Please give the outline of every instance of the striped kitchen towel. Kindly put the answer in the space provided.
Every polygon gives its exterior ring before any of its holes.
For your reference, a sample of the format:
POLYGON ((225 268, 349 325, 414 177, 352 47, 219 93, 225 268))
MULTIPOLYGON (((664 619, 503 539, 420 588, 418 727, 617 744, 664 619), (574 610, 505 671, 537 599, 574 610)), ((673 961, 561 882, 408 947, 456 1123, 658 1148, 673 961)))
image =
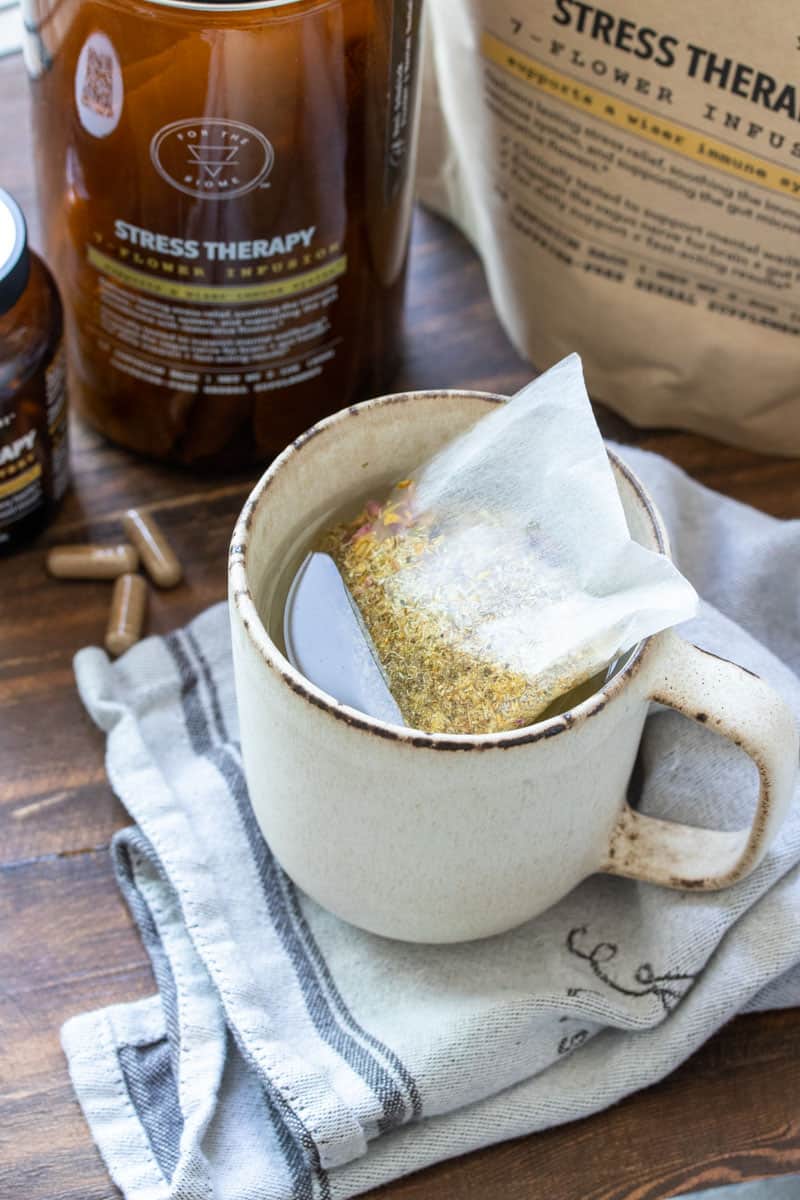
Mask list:
MULTIPOLYGON (((113 840, 116 874, 152 961, 158 995, 74 1018, 64 1028, 63 1041, 77 1095, 109 1170, 128 1200, 322 1200, 348 1197, 438 1160, 592 1113, 666 1075, 738 1010, 795 1004, 800 998, 800 812, 796 805, 774 847, 752 877, 716 895, 679 893, 616 878, 594 876, 545 914, 510 933, 477 943, 436 947, 397 943, 350 928, 294 888, 261 836, 249 805, 239 749, 226 609, 220 604, 168 638, 148 638, 112 665, 98 648, 80 651, 75 668, 83 703, 106 734, 109 781, 136 823, 113 840)), ((625 456, 653 493, 668 522, 679 565, 705 598, 701 617, 683 630, 689 638, 766 676, 800 715, 800 622, 796 583, 800 557, 800 522, 779 522, 705 490, 659 458, 626 449, 625 456)), ((754 768, 735 747, 674 713, 657 707, 647 722, 637 774, 638 804, 647 812, 720 829, 745 825, 755 795, 754 768)))

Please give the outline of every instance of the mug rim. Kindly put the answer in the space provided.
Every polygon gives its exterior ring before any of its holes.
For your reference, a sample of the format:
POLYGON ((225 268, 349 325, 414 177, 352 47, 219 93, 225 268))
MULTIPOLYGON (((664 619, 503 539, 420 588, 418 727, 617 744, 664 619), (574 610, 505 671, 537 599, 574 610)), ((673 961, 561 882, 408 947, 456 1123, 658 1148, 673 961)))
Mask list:
MULTIPOLYGON (((229 604, 235 609, 250 643, 257 649, 264 662, 296 694, 343 724, 400 744, 436 750, 456 750, 505 749, 558 735, 601 711, 619 693, 627 687, 640 669, 655 635, 643 639, 634 648, 626 664, 596 692, 568 710, 520 729, 481 734, 432 733, 384 722, 337 701, 298 671, 272 640, 258 612, 249 585, 247 556, 251 526, 274 479, 318 436, 327 436, 346 420, 394 404, 413 402, 415 398, 454 397, 476 398, 495 404, 507 402, 508 396, 479 390, 454 388, 448 389, 426 389, 386 394, 342 409, 318 422, 290 443, 270 464, 252 488, 235 523, 228 554, 229 604)), ((611 463, 631 486, 649 522, 659 552, 670 556, 669 541, 661 516, 637 475, 612 451, 606 447, 611 463)))

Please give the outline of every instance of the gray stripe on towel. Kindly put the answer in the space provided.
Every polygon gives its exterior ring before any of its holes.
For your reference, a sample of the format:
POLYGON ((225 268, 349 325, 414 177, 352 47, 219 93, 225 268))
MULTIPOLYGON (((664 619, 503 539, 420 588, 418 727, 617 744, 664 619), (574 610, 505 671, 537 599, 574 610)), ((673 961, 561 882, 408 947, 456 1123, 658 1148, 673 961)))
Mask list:
MULTIPOLYGON (((242 1056, 257 1070, 263 1082, 267 1103, 273 1116, 274 1125, 292 1180, 295 1200, 314 1200, 314 1176, 318 1182, 322 1200, 328 1200, 330 1193, 327 1175, 320 1163, 318 1148, 307 1126, 286 1101, 278 1089, 259 1069, 258 1064, 254 1062, 247 1045, 234 1028, 233 1033, 242 1056), (307 1164, 307 1160, 312 1164, 314 1175, 307 1164)), ((195 753, 208 759, 215 766, 233 794, 229 779, 232 760, 228 752, 213 747, 208 724, 196 687, 197 678, 187 654, 180 642, 178 632, 165 637, 165 643, 179 671, 181 682, 181 700, 187 732, 195 753)))
POLYGON ((150 959, 164 1014, 164 1020, 172 1058, 172 1068, 177 1078, 180 1035, 177 990, 170 961, 164 949, 155 921, 148 905, 135 882, 136 859, 147 860, 153 870, 164 878, 166 886, 170 886, 166 879, 157 855, 148 839, 138 827, 132 826, 119 831, 112 837, 111 854, 116 880, 139 931, 141 939, 150 959))
POLYGON ((171 1180, 178 1162, 183 1123, 172 1061, 172 1050, 166 1040, 146 1045, 123 1045, 118 1048, 117 1055, 127 1090, 159 1167, 167 1180, 171 1180))

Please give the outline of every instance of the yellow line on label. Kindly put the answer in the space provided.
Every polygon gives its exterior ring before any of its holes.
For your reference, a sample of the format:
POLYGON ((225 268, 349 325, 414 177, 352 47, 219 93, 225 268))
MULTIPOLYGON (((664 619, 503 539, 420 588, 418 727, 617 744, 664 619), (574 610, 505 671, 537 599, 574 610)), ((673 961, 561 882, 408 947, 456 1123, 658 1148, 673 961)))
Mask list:
POLYGON ((343 275, 347 268, 347 257, 343 255, 322 266, 309 271, 266 283, 247 285, 212 285, 182 284, 170 279, 156 277, 122 263, 93 247, 88 247, 88 259, 91 265, 104 274, 139 291, 164 298, 204 304, 236 304, 255 303, 298 295, 322 286, 343 275))
POLYGON ((16 475, 4 483, 0 484, 0 498, 14 494, 34 482, 41 476, 42 470, 40 463, 36 463, 26 470, 16 475))
POLYGON ((798 196, 800 192, 800 174, 756 157, 696 132, 676 122, 652 115, 612 95, 559 73, 503 42, 484 30, 481 41, 481 51, 484 57, 520 80, 588 115, 598 118, 606 123, 706 166, 722 170, 738 179, 768 187, 785 195, 798 196))

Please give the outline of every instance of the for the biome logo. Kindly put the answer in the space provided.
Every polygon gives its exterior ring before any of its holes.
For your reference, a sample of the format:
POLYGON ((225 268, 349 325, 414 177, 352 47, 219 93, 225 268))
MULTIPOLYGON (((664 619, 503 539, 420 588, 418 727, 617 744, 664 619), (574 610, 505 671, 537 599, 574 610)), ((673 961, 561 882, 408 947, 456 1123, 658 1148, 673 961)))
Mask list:
POLYGON ((214 200, 228 199, 243 195, 265 184, 274 162, 274 153, 271 143, 259 130, 242 122, 220 118, 197 118, 175 121, 161 128, 152 138, 150 148, 151 159, 157 171, 171 186, 193 197, 214 200))

